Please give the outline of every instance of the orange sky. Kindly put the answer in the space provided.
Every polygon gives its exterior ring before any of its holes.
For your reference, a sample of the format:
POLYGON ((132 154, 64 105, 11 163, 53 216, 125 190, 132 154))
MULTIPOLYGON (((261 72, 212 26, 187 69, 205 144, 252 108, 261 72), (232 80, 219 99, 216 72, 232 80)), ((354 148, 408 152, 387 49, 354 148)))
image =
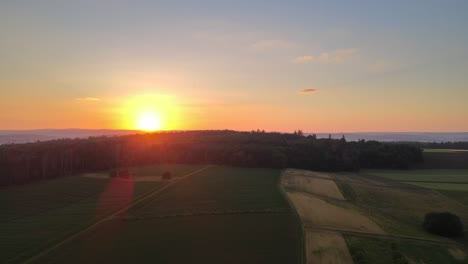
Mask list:
POLYGON ((468 36, 466 32, 468 4, 431 1, 423 5, 399 1, 359 4, 346 1, 338 4, 333 1, 307 1, 293 5, 277 2, 248 1, 201 3, 194 1, 161 3, 157 1, 120 1, 111 6, 101 1, 79 1, 24 4, 20 1, 2 1, 0 5, 0 118, 0 129, 79 128, 102 129, 137 129, 142 126, 142 115, 148 120, 158 120, 162 129, 217 129, 287 131, 302 130, 308 132, 364 132, 425 131, 429 132, 468 131, 468 71, 468 36))

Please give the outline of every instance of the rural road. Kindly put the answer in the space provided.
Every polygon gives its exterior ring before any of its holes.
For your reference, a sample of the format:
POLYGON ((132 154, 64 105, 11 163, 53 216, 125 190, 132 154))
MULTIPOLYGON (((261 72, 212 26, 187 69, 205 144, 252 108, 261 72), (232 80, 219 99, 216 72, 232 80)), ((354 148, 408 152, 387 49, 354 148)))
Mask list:
POLYGON ((101 224, 130 209, 135 206, 138 205, 147 200, 162 192, 182 180, 188 177, 213 167, 214 166, 210 165, 177 178, 163 187, 157 187, 152 191, 148 194, 134 201, 128 205, 114 212, 91 224, 85 228, 75 233, 70 235, 59 242, 49 247, 35 255, 22 262, 23 264, 32 263, 37 260, 63 245, 82 235, 91 230, 95 228, 101 224))

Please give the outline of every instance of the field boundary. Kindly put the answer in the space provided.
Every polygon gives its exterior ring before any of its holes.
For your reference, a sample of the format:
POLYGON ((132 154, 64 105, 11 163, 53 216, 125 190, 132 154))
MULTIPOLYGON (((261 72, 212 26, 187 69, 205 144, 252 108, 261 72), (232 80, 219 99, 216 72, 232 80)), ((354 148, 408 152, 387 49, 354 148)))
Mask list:
POLYGON ((206 170, 215 166, 209 165, 195 171, 189 173, 180 177, 175 178, 175 180, 161 187, 157 187, 146 195, 118 210, 109 214, 89 225, 83 229, 72 234, 53 245, 43 250, 37 254, 33 256, 22 262, 24 264, 31 263, 37 260, 53 251, 63 245, 91 230, 103 223, 114 218, 116 216, 139 204, 156 195, 159 194, 180 181, 188 177, 198 173, 206 170))
POLYGON ((306 253, 306 234, 304 226, 301 218, 295 205, 292 201, 287 193, 286 187, 282 185, 284 175, 286 170, 283 170, 279 178, 278 187, 281 193, 286 200, 290 206, 296 218, 296 219, 300 225, 301 237, 301 241, 300 254, 301 258, 300 262, 304 264, 308 263, 307 262, 306 253))
POLYGON ((464 247, 465 245, 457 242, 443 241, 427 239, 417 237, 405 236, 389 234, 381 234, 369 232, 356 231, 352 230, 340 229, 324 227, 314 227, 305 225, 307 226, 303 227, 307 230, 321 230, 334 232, 342 234, 345 234, 361 236, 372 237, 391 240, 409 240, 421 242, 426 243, 432 243, 450 245, 454 245, 464 247))

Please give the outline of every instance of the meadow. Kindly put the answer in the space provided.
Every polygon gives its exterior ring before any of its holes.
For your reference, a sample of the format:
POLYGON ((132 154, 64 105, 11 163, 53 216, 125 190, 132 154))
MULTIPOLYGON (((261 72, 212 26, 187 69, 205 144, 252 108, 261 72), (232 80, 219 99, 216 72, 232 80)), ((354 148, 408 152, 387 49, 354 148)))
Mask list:
POLYGON ((373 175, 421 187, 438 191, 446 196, 468 205, 468 169, 435 169, 431 170, 425 169, 419 170, 367 170, 363 172, 366 174, 373 175))
POLYGON ((0 191, 1 201, 7 201, 2 205, 2 219, 0 244, 2 248, 0 259, 2 263, 14 263, 30 260, 34 263, 75 263, 110 262, 114 263, 134 261, 139 262, 190 262, 196 259, 209 263, 230 262, 241 263, 298 263, 301 258, 301 237, 298 219, 282 195, 278 187, 280 171, 268 169, 246 169, 212 166, 200 172, 201 166, 191 165, 164 165, 129 168, 135 174, 134 179, 109 179, 106 172, 67 177, 35 184, 4 189, 0 191), (65 240, 98 221, 99 225, 71 239, 65 240), (171 172, 173 179, 166 181, 160 180, 160 175, 167 171, 171 172), (187 177, 182 176, 195 171, 200 171, 187 177), (57 248, 49 249, 58 244, 57 248))
POLYGON ((468 152, 468 150, 464 149, 432 149, 428 148, 430 149, 425 149, 422 151, 429 153, 451 153, 464 152, 468 152))
POLYGON ((400 240, 390 240, 350 235, 345 235, 345 240, 355 264, 366 263, 384 264, 403 263, 419 263, 434 264, 443 263, 450 264, 465 263, 466 254, 461 249, 440 244, 400 240))

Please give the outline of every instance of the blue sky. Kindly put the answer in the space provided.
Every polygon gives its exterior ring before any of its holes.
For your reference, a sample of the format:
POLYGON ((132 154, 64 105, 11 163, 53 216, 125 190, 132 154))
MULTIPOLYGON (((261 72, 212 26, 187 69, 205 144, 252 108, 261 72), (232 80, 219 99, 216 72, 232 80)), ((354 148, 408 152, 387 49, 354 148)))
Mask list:
POLYGON ((468 131, 466 99, 468 95, 468 1, 175 1, 1 1, 0 6, 0 111, 0 129, 54 127, 116 128, 132 126, 121 122, 119 106, 143 97, 156 98, 154 104, 169 104, 175 114, 166 118, 176 120, 170 128, 185 129, 225 128, 247 130, 256 126, 270 130, 290 131, 296 129, 321 132, 380 131, 468 131), (306 89, 314 89, 310 93, 299 92, 306 89), (19 114, 10 116, 11 109, 19 114))

